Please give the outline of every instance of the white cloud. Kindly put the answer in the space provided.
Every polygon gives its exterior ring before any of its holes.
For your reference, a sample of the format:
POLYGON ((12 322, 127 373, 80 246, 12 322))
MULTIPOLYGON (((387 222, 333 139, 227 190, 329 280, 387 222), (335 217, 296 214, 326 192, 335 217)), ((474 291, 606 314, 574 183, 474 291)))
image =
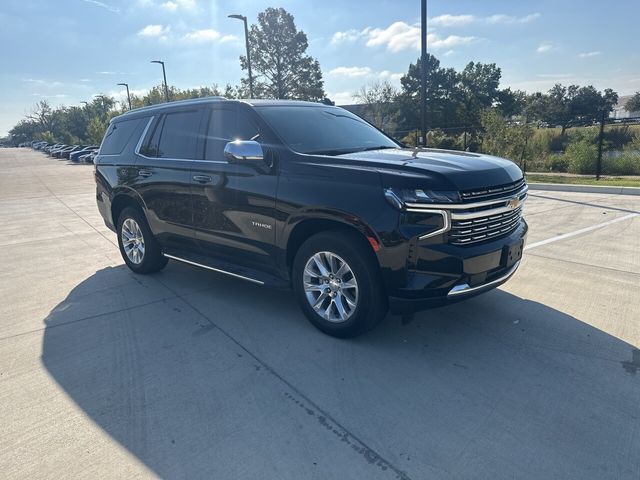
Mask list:
POLYGON ((217 41, 221 43, 226 43, 237 39, 236 35, 223 35, 219 32, 213 29, 203 29, 199 30, 195 30, 187 33, 181 38, 188 42, 195 43, 199 43, 212 42, 217 41))
POLYGON ((503 14, 496 14, 485 17, 479 17, 468 14, 457 15, 445 14, 428 19, 428 26, 443 27, 456 27, 465 26, 474 23, 484 22, 490 24, 522 24, 529 23, 536 20, 541 17, 541 13, 535 13, 520 17, 503 14))
POLYGON ((587 52, 581 53, 577 56, 580 58, 588 58, 598 56, 602 54, 602 52, 600 51, 590 51, 592 52, 587 52))
POLYGON ((470 24, 476 21, 478 19, 473 15, 455 15, 446 14, 438 16, 432 18, 428 20, 428 25, 435 26, 449 27, 456 26, 462 26, 470 24))
POLYGON ((33 93, 30 95, 37 97, 45 98, 49 98, 60 99, 69 97, 69 95, 67 94, 45 94, 37 93, 33 93))
POLYGON ((166 37, 170 30, 170 26, 156 25, 148 25, 140 30, 137 34, 138 36, 149 37, 166 37))
POLYGON ((384 70, 378 73, 378 77, 383 80, 387 80, 399 82, 402 77, 405 74, 401 73, 394 73, 387 70, 384 70))
POLYGON ((63 83, 58 81, 53 81, 42 79, 27 78, 23 80, 25 82, 38 85, 40 86, 51 87, 58 87, 63 85, 63 83))
POLYGON ((491 24, 524 24, 529 23, 538 19, 541 17, 541 13, 535 13, 520 17, 519 17, 502 14, 497 14, 487 17, 486 21, 491 24))
MULTIPOLYGON (((344 32, 336 32, 332 39, 332 43, 338 43, 344 41, 351 41, 361 38, 366 38, 366 46, 370 47, 385 46, 390 52, 398 52, 404 50, 411 49, 420 50, 420 27, 415 25, 410 25, 404 22, 398 21, 385 28, 372 28, 368 27, 361 31, 351 30, 344 32)), ((436 50, 443 48, 449 49, 453 47, 468 44, 478 40, 478 37, 451 35, 442 37, 432 32, 427 35, 428 48, 436 50)))
POLYGON ((176 2, 172 1, 168 1, 162 4, 161 3, 161 7, 165 9, 170 11, 174 11, 177 10, 178 6, 178 5, 176 2))
MULTIPOLYGON (((107 96, 114 98, 115 101, 127 101, 127 90, 123 87, 122 89, 116 90, 112 90, 106 93, 107 96)), ((149 93, 149 89, 130 89, 131 96, 143 97, 149 93)))
POLYGON ((105 3, 97 0, 81 0, 87 3, 100 7, 113 13, 117 13, 117 14, 121 13, 119 8, 105 3))
POLYGON ((470 44, 478 40, 478 37, 469 36, 461 37, 463 36, 452 35, 442 38, 435 33, 431 33, 427 35, 427 45, 429 49, 438 49, 445 48, 450 49, 457 46, 470 44))
POLYGON ((351 29, 346 31, 340 31, 334 33, 331 39, 331 44, 337 44, 346 41, 354 41, 364 36, 372 29, 368 27, 361 31, 355 29, 351 29))
POLYGON ((225 43, 237 40, 239 38, 235 35, 229 34, 225 35, 223 35, 220 39, 220 43, 225 43))
POLYGON ((545 53, 551 51, 554 47, 554 45, 549 42, 544 42, 540 44, 536 50, 537 53, 545 53))
POLYGON ((368 38, 366 45, 370 47, 385 45, 387 49, 393 52, 397 52, 406 49, 419 47, 420 39, 420 27, 409 25, 404 22, 399 21, 395 22, 385 29, 377 28, 368 31, 368 38))
POLYGON ((215 30, 211 29, 203 29, 199 30, 196 30, 188 33, 183 36, 183 39, 189 41, 196 43, 200 43, 204 42, 217 40, 220 38, 221 34, 215 30))
POLYGON ((349 91, 345 91, 341 92, 336 92, 334 93, 328 92, 327 95, 328 98, 335 102, 336 105, 346 105, 354 103, 353 93, 349 91))
POLYGON ((361 77, 371 75, 372 71, 370 67, 346 67, 342 66, 333 69, 329 71, 329 75, 352 77, 361 77))

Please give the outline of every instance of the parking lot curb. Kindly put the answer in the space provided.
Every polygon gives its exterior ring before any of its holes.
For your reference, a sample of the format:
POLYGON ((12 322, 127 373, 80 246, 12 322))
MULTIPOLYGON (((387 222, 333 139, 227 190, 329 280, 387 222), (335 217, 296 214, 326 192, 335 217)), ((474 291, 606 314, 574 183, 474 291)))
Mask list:
POLYGON ((640 195, 640 187, 626 187, 606 186, 588 185, 568 184, 546 183, 528 183, 529 190, 554 191, 576 192, 589 193, 611 194, 624 195, 640 195))

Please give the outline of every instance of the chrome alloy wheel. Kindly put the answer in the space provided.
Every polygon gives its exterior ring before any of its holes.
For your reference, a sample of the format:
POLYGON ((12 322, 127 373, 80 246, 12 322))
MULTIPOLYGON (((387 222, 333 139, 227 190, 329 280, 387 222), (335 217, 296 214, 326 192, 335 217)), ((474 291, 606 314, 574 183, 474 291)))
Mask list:
POLYGON ((145 244, 143 234, 139 226, 135 220, 131 218, 127 218, 122 224, 121 233, 121 238, 124 250, 129 260, 138 266, 143 260, 145 251, 145 244))
POLYGON ((346 262, 336 254, 324 251, 313 255, 306 264, 303 275, 304 289, 307 300, 316 313, 326 320, 335 323, 343 322, 350 318, 357 306, 358 298, 358 286, 354 273, 346 262))

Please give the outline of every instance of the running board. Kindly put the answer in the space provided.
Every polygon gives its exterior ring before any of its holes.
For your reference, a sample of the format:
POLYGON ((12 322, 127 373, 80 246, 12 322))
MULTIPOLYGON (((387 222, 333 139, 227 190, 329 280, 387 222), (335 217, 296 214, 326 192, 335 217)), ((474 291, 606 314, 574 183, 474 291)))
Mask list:
POLYGON ((176 261, 222 274, 260 285, 266 285, 281 288, 289 288, 288 282, 273 275, 260 271, 238 267, 221 261, 217 261, 201 255, 188 255, 180 256, 175 254, 163 253, 165 257, 176 261))

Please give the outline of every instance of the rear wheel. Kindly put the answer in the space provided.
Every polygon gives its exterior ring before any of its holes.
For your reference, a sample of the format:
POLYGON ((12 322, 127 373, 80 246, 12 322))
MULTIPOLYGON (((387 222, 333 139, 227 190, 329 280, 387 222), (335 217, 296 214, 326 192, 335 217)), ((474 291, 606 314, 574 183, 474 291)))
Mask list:
POLYGON ((325 333, 338 337, 355 337, 375 327, 384 317, 387 311, 387 298, 383 288, 377 263, 357 234, 337 230, 319 233, 308 239, 300 248, 295 257, 292 274, 294 290, 301 308, 312 324, 325 333))
POLYGON ((127 207, 121 213, 118 219, 117 226, 118 241, 122 257, 129 268, 136 273, 144 274, 156 272, 160 270, 166 266, 168 259, 162 255, 161 248, 152 233, 144 216, 140 210, 132 207, 127 207))

